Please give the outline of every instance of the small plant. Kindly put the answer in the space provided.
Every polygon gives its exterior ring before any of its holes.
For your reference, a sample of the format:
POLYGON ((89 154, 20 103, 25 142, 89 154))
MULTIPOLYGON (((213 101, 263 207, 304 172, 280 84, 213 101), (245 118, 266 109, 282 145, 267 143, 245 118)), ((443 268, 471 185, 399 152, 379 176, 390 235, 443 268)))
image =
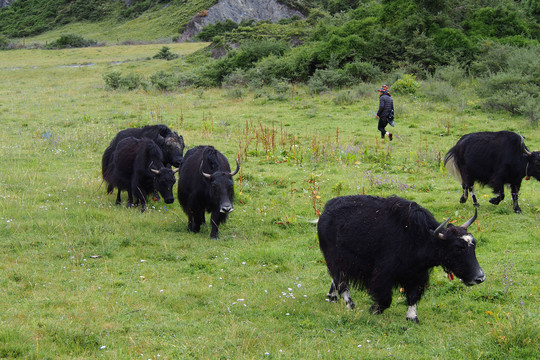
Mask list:
POLYGON ((412 74, 405 74, 402 78, 398 80, 392 85, 391 90, 396 93, 401 94, 415 94, 421 85, 416 81, 416 77, 412 74))
POLYGON ((163 46, 157 54, 153 56, 153 59, 161 59, 169 61, 172 60, 176 59, 180 56, 177 54, 175 54, 170 52, 170 48, 166 46, 163 46))

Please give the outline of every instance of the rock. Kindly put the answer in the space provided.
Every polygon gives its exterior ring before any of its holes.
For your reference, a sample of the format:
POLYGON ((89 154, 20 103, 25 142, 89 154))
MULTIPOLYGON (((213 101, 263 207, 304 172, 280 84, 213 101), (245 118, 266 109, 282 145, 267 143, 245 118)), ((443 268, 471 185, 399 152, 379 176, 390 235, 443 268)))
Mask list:
POLYGON ((256 21, 267 20, 276 22, 284 18, 289 18, 296 15, 304 19, 304 15, 298 11, 290 8, 283 4, 279 3, 275 0, 220 0, 217 4, 207 10, 200 11, 196 16, 189 21, 179 40, 180 41, 187 41, 197 34, 204 27, 210 24, 214 24, 219 22, 223 22, 227 19, 239 24, 243 20, 252 20, 256 21))

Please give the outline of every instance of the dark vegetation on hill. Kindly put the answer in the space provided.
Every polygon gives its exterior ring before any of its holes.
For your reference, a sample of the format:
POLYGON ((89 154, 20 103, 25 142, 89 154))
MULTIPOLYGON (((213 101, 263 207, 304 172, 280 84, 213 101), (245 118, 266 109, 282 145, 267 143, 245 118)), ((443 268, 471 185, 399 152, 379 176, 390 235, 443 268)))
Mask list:
MULTIPOLYGON (((469 77, 477 79, 478 92, 487 108, 526 115, 535 123, 539 115, 540 81, 540 0, 483 0, 472 2, 464 0, 313 0, 280 0, 306 15, 305 19, 298 18, 284 19, 277 23, 245 21, 239 24, 230 21, 206 26, 196 39, 213 42, 207 49, 186 59, 176 60, 183 62, 182 71, 159 72, 146 81, 139 76, 134 84, 132 75, 126 75, 130 81, 123 81, 121 74, 108 74, 104 80, 116 78, 115 87, 108 83, 108 88, 117 88, 128 82, 130 89, 152 85, 159 89, 170 91, 185 86, 259 86, 271 84, 307 83, 314 92, 350 86, 362 82, 387 81, 397 91, 412 93, 417 89, 416 79, 436 78, 449 88, 432 90, 448 98, 463 79, 469 77)), ((90 0, 56 1, 30 0, 13 3, 12 7, 0 11, 0 33, 9 36, 31 35, 71 21, 93 21, 106 17, 124 21, 160 6, 182 6, 186 1, 134 1, 130 7, 122 1, 90 0)), ((215 1, 205 1, 202 10, 215 1)))

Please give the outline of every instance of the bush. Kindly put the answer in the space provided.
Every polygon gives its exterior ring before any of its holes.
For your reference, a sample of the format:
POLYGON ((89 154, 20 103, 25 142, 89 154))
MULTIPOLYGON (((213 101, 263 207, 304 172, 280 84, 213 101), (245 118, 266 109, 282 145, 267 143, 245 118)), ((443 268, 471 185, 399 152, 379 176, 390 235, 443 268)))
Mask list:
POLYGON ((429 98, 437 101, 448 102, 454 99, 459 98, 459 94, 457 90, 449 83, 445 81, 441 81, 435 77, 425 81, 422 85, 422 92, 425 96, 429 98))
POLYGON ((176 59, 180 56, 177 54, 175 54, 170 52, 170 48, 166 46, 163 46, 158 53, 153 56, 153 59, 161 59, 169 61, 172 60, 176 59))
POLYGON ((161 70, 150 77, 150 81, 153 86, 160 90, 165 91, 171 91, 175 89, 178 85, 178 80, 176 76, 172 73, 164 72, 166 71, 161 70))
POLYGON ((373 82, 378 80, 382 75, 381 69, 377 66, 369 62, 353 62, 345 65, 344 69, 346 73, 355 78, 365 82, 373 82))
POLYGON ((195 37, 197 39, 203 41, 211 41, 215 36, 219 36, 238 28, 239 25, 233 21, 228 19, 224 22, 218 22, 214 24, 210 24, 204 27, 195 37))
POLYGON ((334 104, 342 106, 347 105, 351 105, 355 103, 356 102, 356 98, 352 91, 350 90, 343 90, 336 93, 333 99, 334 104))
POLYGON ((9 40, 5 36, 0 34, 0 49, 6 49, 10 44, 9 40))
POLYGON ((309 79, 308 84, 308 88, 314 93, 320 93, 331 89, 338 88, 348 85, 352 85, 354 83, 354 79, 342 70, 338 69, 327 69, 323 70, 316 70, 313 76, 309 79))
POLYGON ((118 71, 114 71, 103 75, 103 77, 107 89, 111 89, 114 90, 119 88, 120 87, 121 79, 121 73, 118 71))
POLYGON ((97 44, 97 42, 93 40, 88 40, 78 35, 70 34, 66 35, 63 35, 55 41, 50 43, 46 48, 53 49, 75 48, 86 47, 91 46, 97 44))
POLYGON ((147 89, 147 84, 139 74, 131 73, 123 77, 120 71, 114 71, 103 75, 104 82, 105 80, 106 89, 112 90, 123 89, 130 90, 134 90, 140 87, 147 89))
POLYGON ((402 78, 397 80, 391 87, 392 92, 399 94, 415 94, 421 85, 416 81, 415 75, 409 74, 405 74, 402 78))

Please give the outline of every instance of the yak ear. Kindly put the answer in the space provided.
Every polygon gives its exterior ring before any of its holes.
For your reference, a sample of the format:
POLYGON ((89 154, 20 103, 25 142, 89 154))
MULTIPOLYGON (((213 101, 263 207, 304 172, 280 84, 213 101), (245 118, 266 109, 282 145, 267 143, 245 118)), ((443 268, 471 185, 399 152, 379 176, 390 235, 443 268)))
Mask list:
POLYGON ((165 141, 165 138, 163 136, 159 135, 158 135, 155 140, 155 143, 159 145, 163 145, 165 141))

